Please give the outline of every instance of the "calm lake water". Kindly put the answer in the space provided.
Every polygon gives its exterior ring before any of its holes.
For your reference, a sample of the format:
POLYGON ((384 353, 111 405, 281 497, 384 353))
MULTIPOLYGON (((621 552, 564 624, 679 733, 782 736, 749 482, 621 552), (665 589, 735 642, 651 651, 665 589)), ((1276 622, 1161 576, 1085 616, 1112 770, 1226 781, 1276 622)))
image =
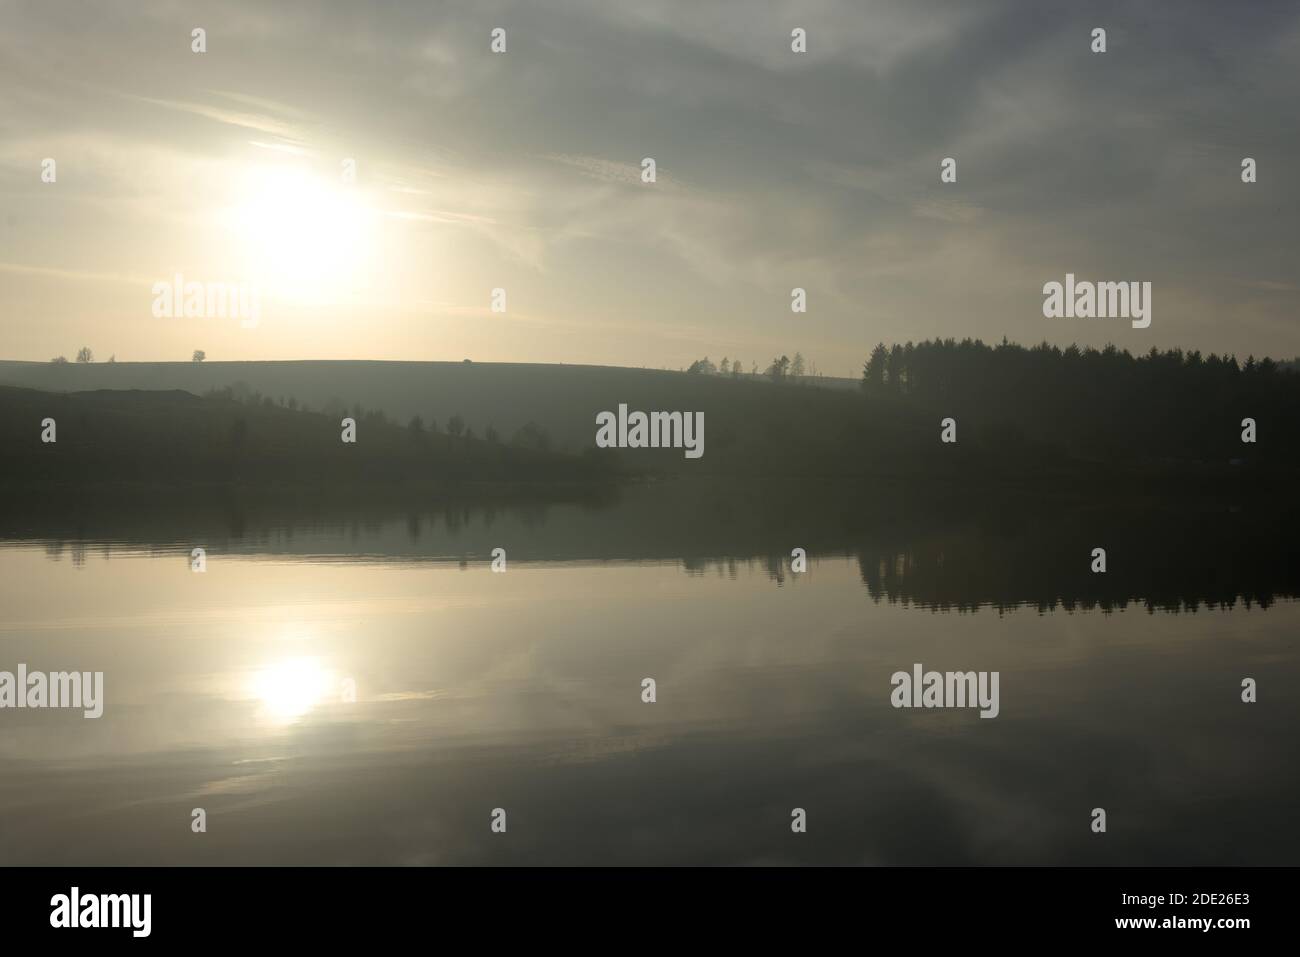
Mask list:
POLYGON ((755 496, 667 487, 632 490, 608 500, 521 506, 357 509, 223 506, 114 512, 109 518, 8 517, 0 544, 0 669, 104 671, 104 716, 86 721, 77 710, 0 710, 0 861, 7 864, 935 864, 1300 864, 1297 750, 1300 611, 1293 528, 1272 508, 1219 504, 1170 508, 938 503, 925 493, 848 506, 853 497, 810 490, 755 496), (890 675, 920 662, 928 669, 1000 671, 1000 716, 982 721, 975 710, 899 710, 890 706, 890 675), (1108 546, 1110 571, 1093 576, 1089 556, 1093 546, 1108 546), (1241 678, 1257 679, 1259 703, 1241 703, 1241 678), (807 572, 790 572, 791 548, 808 549, 807 572), (1090 832, 1092 808, 1107 809, 1107 834, 1090 832), (207 548, 206 572, 191 571, 191 547, 207 548), (807 809, 807 834, 791 833, 794 807, 807 809), (507 833, 490 831, 492 809, 506 809, 507 833), (191 810, 206 809, 207 833, 191 832, 191 810), (506 573, 491 571, 492 548, 506 549, 506 573), (657 702, 641 701, 644 677, 656 679, 657 702))

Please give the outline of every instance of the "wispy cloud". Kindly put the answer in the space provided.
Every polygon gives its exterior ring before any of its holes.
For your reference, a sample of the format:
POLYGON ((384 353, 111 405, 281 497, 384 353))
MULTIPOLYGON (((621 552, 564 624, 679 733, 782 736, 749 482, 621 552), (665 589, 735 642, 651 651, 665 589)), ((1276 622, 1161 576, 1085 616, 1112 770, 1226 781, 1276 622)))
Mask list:
POLYGON ((207 104, 141 96, 133 94, 121 94, 132 99, 171 110, 184 112, 223 124, 279 137, 294 144, 305 143, 305 134, 300 127, 264 114, 241 112, 207 104))
MULTIPOLYGON (((506 286, 536 327, 584 322, 581 345, 608 360, 679 366, 699 352, 770 351, 781 337, 826 368, 845 366, 841 353, 884 340, 965 335, 1092 342, 1115 334, 1097 324, 1044 325, 1034 290, 1063 271, 1153 279, 1166 309, 1140 343, 1258 354, 1300 352, 1293 307, 1300 183, 1287 173, 1300 159, 1300 132, 1287 122, 1300 49, 1300 6, 1276 2, 1233 8, 1206 0, 1152 0, 1137 17, 1128 6, 949 0, 642 0, 499 0, 486 10, 478 0, 360 6, 347 0, 291 5, 232 0, 208 26, 210 54, 194 55, 171 2, 142 0, 123 7, 86 6, 75 22, 48 5, 24 2, 1 36, 0 213, 1 306, 101 330, 99 293, 76 281, 58 298, 21 290, 26 281, 111 279, 172 268, 224 275, 252 237, 221 232, 224 212, 248 202, 229 188, 230 169, 277 164, 336 185, 341 157, 357 160, 356 195, 386 214, 374 242, 374 302, 484 303, 488 289, 506 286), (811 312, 793 321, 787 300, 794 285, 808 289, 811 312), (509 26, 509 53, 488 51, 487 23, 509 26), (59 184, 41 184, 36 164, 47 155, 59 161, 59 184), (1236 167, 1247 154, 1259 160, 1259 183, 1241 184, 1236 167), (1091 54, 1090 29, 1104 21, 1112 49, 1091 54), (939 183, 939 162, 956 157, 958 182, 939 183), (807 29, 808 54, 790 52, 792 28, 807 29), (640 161, 656 158, 657 183, 642 184, 640 161)), ((307 318, 276 344, 267 333, 249 348, 316 348, 354 355, 362 325, 387 344, 426 333, 377 309, 328 324, 307 318)), ((510 357, 521 341, 502 324, 468 314, 455 348, 510 357)), ((517 358, 562 359, 578 337, 538 337, 517 358)), ((119 332, 147 352, 158 332, 129 325, 119 332)), ((439 330, 431 328, 419 343, 437 357, 439 330)))

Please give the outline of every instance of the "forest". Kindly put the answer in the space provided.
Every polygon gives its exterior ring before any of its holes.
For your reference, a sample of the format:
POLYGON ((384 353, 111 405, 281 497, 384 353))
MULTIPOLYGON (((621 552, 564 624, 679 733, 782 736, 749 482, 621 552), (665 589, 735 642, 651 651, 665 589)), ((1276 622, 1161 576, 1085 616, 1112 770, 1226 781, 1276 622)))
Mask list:
POLYGON ((1135 355, 1111 345, 1101 349, 1018 344, 946 339, 893 345, 878 344, 863 366, 862 391, 869 400, 891 398, 908 406, 998 429, 1011 441, 1017 436, 1054 446, 1074 457, 1107 462, 1170 461, 1248 465, 1297 462, 1296 436, 1300 434, 1300 375, 1268 359, 1238 358, 1176 349, 1135 355), (1243 441, 1247 418, 1254 423, 1254 441, 1243 441))

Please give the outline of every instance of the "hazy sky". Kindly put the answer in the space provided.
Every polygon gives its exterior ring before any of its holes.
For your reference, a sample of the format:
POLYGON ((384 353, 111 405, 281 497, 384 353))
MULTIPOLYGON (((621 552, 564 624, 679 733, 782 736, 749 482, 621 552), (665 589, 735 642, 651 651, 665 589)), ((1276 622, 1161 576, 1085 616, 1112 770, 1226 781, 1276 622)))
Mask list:
POLYGON ((214 359, 397 358, 588 362, 677 368, 702 355, 760 363, 799 349, 826 374, 856 374, 872 343, 942 336, 1187 348, 1290 357, 1300 353, 1300 143, 1300 3, 1076 3, 787 0, 555 0, 435 2, 77 2, 0 0, 0 358, 47 359, 88 344, 101 359, 185 359, 198 347, 214 359), (1151 281, 1153 324, 1143 331, 1122 320, 1044 319, 1042 285, 1070 271, 1082 279, 1151 281), (154 318, 152 285, 180 273, 186 281, 246 283, 260 291, 261 320, 255 329, 223 318, 154 318), (940 183, 940 161, 957 159, 958 183, 940 183), (790 312, 793 286, 807 289, 808 313, 790 312), (492 28, 507 29, 507 53, 489 52, 492 28), (808 53, 790 52, 792 28, 807 29, 808 53), (1091 28, 1107 29, 1107 53, 1091 53, 1091 28), (641 158, 657 160, 658 182, 641 183, 641 158), (492 288, 506 288, 507 313, 489 311, 492 288), (1258 183, 1240 181, 1245 156, 1258 160, 1258 183), (193 28, 206 29, 207 53, 190 52, 193 28), (43 159, 56 160, 56 183, 41 182, 43 159), (355 184, 341 175, 347 158, 356 162, 355 184))

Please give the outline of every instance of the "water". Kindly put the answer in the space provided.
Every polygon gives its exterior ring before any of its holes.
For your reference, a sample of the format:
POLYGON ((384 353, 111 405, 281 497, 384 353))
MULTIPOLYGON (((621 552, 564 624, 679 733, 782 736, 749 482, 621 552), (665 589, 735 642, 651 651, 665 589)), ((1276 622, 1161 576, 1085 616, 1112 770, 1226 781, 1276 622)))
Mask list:
POLYGON ((10 516, 0 548, 0 669, 104 671, 106 708, 98 721, 73 710, 0 710, 0 862, 8 864, 702 864, 729 863, 959 864, 1295 864, 1300 857, 1295 750, 1298 627, 1293 528, 1274 509, 1206 504, 1168 508, 969 502, 941 505, 925 493, 742 492, 663 486, 590 501, 520 505, 216 506, 101 511, 10 516), (889 676, 918 662, 928 669, 1000 671, 1000 716, 983 721, 974 710, 894 710, 889 676), (1106 540, 1111 571, 1089 573, 1089 548, 1106 540), (790 573, 789 549, 807 547, 808 571, 790 573), (1241 703, 1241 678, 1258 680, 1259 703, 1241 703), (1092 808, 1107 809, 1107 834, 1090 832, 1092 808), (192 546, 208 548, 206 572, 191 572, 192 546), (807 810, 808 833, 791 833, 793 808, 807 810), (490 551, 506 548, 507 572, 492 573, 490 551), (506 809, 507 833, 490 831, 492 809, 506 809), (192 809, 206 809, 207 833, 191 832, 192 809), (656 679, 657 702, 641 701, 644 677, 656 679))

